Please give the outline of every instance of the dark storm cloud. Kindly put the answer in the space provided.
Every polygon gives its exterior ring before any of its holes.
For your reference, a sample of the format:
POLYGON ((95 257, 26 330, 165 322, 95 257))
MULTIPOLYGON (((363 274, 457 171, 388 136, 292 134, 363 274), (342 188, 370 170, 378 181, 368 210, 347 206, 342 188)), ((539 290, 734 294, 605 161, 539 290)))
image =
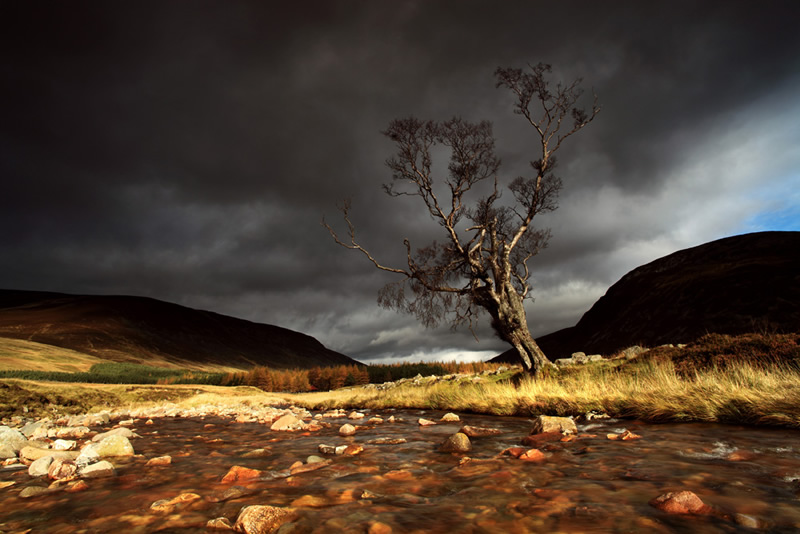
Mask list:
POLYGON ((413 319, 377 308, 375 292, 394 278, 335 245, 320 224, 321 215, 338 225, 337 201, 351 197, 359 237, 384 263, 403 263, 402 237, 421 247, 436 234, 426 213, 407 199, 388 199, 379 188, 390 176, 383 163, 393 147, 379 132, 395 117, 493 119, 505 179, 526 171, 533 144, 530 128, 512 114, 510 96, 494 88, 493 69, 546 60, 564 80, 580 77, 601 96, 602 115, 562 150, 560 172, 565 182, 560 211, 541 219, 555 232, 553 242, 536 263, 536 301, 528 310, 535 335, 574 323, 596 298, 631 267, 681 248, 741 231, 767 207, 779 209, 796 179, 798 132, 785 118, 800 110, 800 37, 797 33, 798 9, 794 2, 559 2, 321 2, 297 3, 257 2, 3 3, 0 100, 0 222, 6 230, 0 244, 0 279, 4 287, 78 292, 146 295, 306 331, 337 350, 365 359, 504 350, 485 324, 478 327, 479 345, 468 332, 424 331, 413 319))

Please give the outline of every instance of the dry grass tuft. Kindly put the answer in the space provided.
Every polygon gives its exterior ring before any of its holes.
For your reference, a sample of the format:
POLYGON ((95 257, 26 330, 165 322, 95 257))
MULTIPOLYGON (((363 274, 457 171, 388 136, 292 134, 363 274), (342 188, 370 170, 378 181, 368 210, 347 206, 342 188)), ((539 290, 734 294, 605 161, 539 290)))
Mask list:
POLYGON ((384 391, 361 388, 291 396, 292 401, 311 409, 348 408, 390 408, 435 409, 501 415, 579 415, 593 410, 605 412, 615 417, 636 418, 653 422, 694 421, 765 424, 800 427, 800 372, 788 366, 774 366, 769 369, 741 362, 729 364, 725 369, 715 368, 696 371, 691 377, 678 372, 671 361, 649 360, 626 365, 610 362, 588 365, 563 373, 552 373, 538 380, 524 377, 515 384, 511 381, 473 384, 457 384, 441 382, 426 386, 405 385, 384 391))

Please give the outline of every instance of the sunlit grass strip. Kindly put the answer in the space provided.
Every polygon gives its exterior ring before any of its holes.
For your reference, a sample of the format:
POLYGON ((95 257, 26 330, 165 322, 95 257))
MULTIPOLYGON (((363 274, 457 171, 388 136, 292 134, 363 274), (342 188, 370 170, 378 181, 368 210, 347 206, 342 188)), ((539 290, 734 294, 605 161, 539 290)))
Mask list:
POLYGON ((764 424, 800 427, 800 372, 789 368, 734 364, 723 370, 717 368, 696 372, 693 376, 681 377, 669 362, 646 362, 630 368, 615 369, 609 365, 589 365, 569 373, 555 373, 538 380, 524 378, 516 385, 509 382, 471 384, 439 382, 428 386, 405 385, 382 391, 361 388, 291 396, 292 401, 312 409, 349 408, 388 408, 435 409, 501 415, 577 415, 593 410, 601 411, 615 417, 635 418, 653 422, 688 421, 764 424))

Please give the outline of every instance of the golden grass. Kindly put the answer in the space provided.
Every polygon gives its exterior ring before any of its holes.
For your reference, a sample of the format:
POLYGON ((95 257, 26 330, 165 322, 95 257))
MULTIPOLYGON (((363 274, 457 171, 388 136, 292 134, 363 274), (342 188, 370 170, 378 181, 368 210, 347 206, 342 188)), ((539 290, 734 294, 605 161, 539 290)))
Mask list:
POLYGON ((72 350, 39 343, 31 341, 6 338, 0 338, 0 370, 25 370, 67 372, 84 372, 89 370, 92 365, 107 362, 107 360, 72 350))
POLYGON ((230 406, 239 404, 262 405, 272 405, 286 402, 285 397, 278 394, 268 393, 250 386, 227 387, 207 385, 134 385, 46 382, 3 378, 0 382, 0 416, 20 415, 23 406, 27 408, 29 416, 38 417, 46 415, 87 413, 105 410, 118 410, 145 407, 154 407, 169 402, 184 408, 189 408, 204 405, 230 406))
POLYGON ((361 388, 288 396, 295 403, 311 409, 352 408, 395 408, 436 409, 502 415, 576 415, 595 410, 617 417, 636 418, 654 422, 691 421, 766 424, 800 427, 800 372, 786 367, 766 368, 742 363, 729 366, 725 371, 716 368, 697 372, 693 376, 682 378, 668 362, 644 362, 622 367, 609 363, 585 366, 565 372, 552 373, 538 380, 524 377, 516 385, 510 381, 479 383, 453 383, 439 382, 426 386, 405 385, 384 391, 361 388))
POLYGON ((10 380, 0 381, 0 415, 9 415, 24 404, 35 414, 52 412, 75 413, 111 409, 150 406, 171 402, 186 408, 203 405, 234 406, 238 404, 265 405, 292 403, 312 410, 369 408, 430 409, 500 415, 578 415, 594 410, 614 416, 657 422, 701 421, 800 427, 800 371, 788 366, 764 366, 742 363, 731 364, 724 369, 712 368, 687 375, 676 371, 671 361, 643 360, 625 363, 607 362, 552 372, 537 380, 520 376, 495 382, 485 379, 477 384, 466 378, 457 382, 440 381, 418 386, 408 383, 386 390, 363 387, 346 388, 334 391, 293 394, 266 393, 250 386, 228 387, 202 385, 135 385, 72 384, 10 380))

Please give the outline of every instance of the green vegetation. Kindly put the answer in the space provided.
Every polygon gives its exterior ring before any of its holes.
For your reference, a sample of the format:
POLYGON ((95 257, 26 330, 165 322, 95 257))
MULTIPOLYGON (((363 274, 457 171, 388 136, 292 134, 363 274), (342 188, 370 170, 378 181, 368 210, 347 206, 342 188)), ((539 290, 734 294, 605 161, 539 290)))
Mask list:
POLYGON ((93 364, 89 371, 72 373, 28 370, 8 370, 0 371, 0 378, 14 378, 28 380, 36 380, 79 383, 121 384, 156 384, 167 379, 169 383, 182 384, 219 384, 224 375, 220 373, 208 373, 127 363, 108 362, 93 364))

